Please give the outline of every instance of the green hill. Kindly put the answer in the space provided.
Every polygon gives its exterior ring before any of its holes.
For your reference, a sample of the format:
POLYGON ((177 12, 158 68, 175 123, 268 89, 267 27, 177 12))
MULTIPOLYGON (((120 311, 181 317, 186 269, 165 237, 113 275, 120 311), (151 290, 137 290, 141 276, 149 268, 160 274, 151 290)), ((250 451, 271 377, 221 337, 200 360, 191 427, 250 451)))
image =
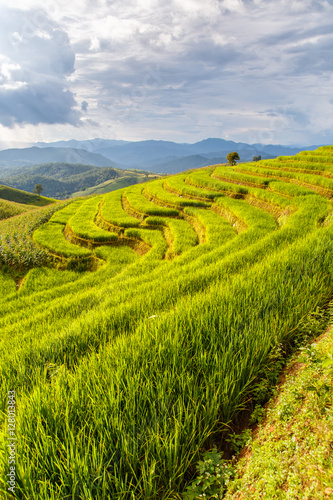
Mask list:
POLYGON ((48 163, 40 165, 28 166, 12 169, 11 175, 1 176, 1 182, 12 187, 32 192, 36 184, 42 184, 45 195, 59 199, 63 199, 70 196, 76 196, 85 195, 96 192, 100 192, 100 184, 103 184, 102 192, 107 192, 114 189, 147 180, 149 172, 117 169, 109 167, 95 167, 90 165, 63 163, 48 163), (115 186, 111 186, 114 182, 115 186))
POLYGON ((102 183, 86 189, 71 194, 72 197, 88 196, 87 195, 108 193, 115 190, 132 185, 147 181, 154 178, 158 178, 160 176, 149 173, 143 173, 131 171, 123 171, 123 175, 120 176, 114 179, 108 180, 102 183))
MULTIPOLYGON (((7 454, 0 455, 0 490, 5 496, 8 486, 8 453, 18 453, 15 475, 16 497, 56 500, 60 498, 162 500, 189 498, 202 498, 201 463, 197 479, 197 465, 205 451, 214 450, 211 468, 220 451, 241 443, 233 432, 245 411, 259 415, 283 367, 285 354, 305 341, 304 320, 319 307, 324 308, 332 297, 333 281, 333 178, 333 145, 291 156, 231 166, 217 165, 126 187, 118 190, 34 210, 0 222, 0 264, 1 392, 16 402, 14 442, 7 454), (20 275, 16 283, 10 277, 12 268, 20 275)), ((220 477, 213 478, 219 499, 224 496, 224 479, 230 478, 232 463, 222 464, 220 477)), ((1 437, 4 443, 11 437, 5 424, 8 401, 1 398, 1 437)))
POLYGON ((8 186, 0 185, 0 199, 5 200, 23 205, 30 205, 35 207, 48 205, 56 200, 26 192, 22 190, 9 187, 8 186))

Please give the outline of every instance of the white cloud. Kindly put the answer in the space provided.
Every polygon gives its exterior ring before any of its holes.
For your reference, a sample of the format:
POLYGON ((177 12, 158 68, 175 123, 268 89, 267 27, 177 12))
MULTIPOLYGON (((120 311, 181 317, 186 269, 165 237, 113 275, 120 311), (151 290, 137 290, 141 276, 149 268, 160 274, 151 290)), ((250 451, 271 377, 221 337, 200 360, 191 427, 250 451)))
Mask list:
POLYGON ((0 37, 1 54, 0 93, 0 123, 8 127, 13 127, 15 123, 29 123, 33 124, 46 123, 65 123, 78 124, 79 113, 74 110, 76 103, 73 93, 69 90, 66 79, 74 70, 75 56, 71 48, 67 34, 42 11, 30 10, 25 12, 15 9, 1 8, 1 19, 2 25, 0 37))
MULTIPOLYGON (((1 82, 5 85, 19 85, 3 90, 22 92, 22 105, 27 97, 26 88, 20 85, 25 82, 29 89, 34 84, 40 100, 45 99, 51 113, 55 101, 42 92, 51 83, 53 95, 65 105, 61 115, 56 109, 52 118, 77 125, 79 116, 75 110, 80 108, 85 112, 84 127, 67 130, 66 136, 102 133, 93 123, 103 123, 103 133, 120 138, 180 138, 190 141, 224 133, 235 140, 256 141, 259 136, 273 142, 315 142, 327 136, 331 121, 330 93, 326 90, 331 85, 333 39, 331 35, 332 1, 324 0, 209 0, 203 4, 202 0, 174 0, 167 3, 160 0, 102 0, 42 1, 18 0, 17 8, 22 9, 20 22, 0 17, 0 40, 6 60, 0 60, 12 66, 5 67, 1 82)), ((30 108, 26 115, 32 124, 37 122, 38 103, 30 100, 30 108)), ((64 130, 55 125, 42 125, 58 134, 64 130)), ((15 121, 24 121, 22 116, 15 121)))

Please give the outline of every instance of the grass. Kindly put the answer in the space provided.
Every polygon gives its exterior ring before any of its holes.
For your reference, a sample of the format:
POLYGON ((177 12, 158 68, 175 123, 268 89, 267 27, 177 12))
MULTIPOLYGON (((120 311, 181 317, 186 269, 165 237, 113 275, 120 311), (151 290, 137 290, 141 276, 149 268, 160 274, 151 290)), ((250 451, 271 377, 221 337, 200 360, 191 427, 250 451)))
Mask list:
POLYGON ((7 186, 0 185, 0 198, 4 200, 10 201, 26 205, 30 205, 38 207, 48 205, 55 202, 56 200, 38 195, 30 193, 17 189, 12 188, 7 186))
POLYGON ((299 355, 293 358, 285 371, 286 375, 285 380, 276 397, 267 407, 265 420, 259 427, 248 449, 241 461, 237 464, 235 480, 228 484, 225 500, 236 499, 240 500, 248 498, 270 500, 297 498, 318 500, 331 497, 333 493, 333 462, 332 458, 333 424, 332 410, 333 398, 332 381, 333 371, 332 328, 320 341, 304 347, 299 355), (283 460, 278 459, 283 455, 283 460))
POLYGON ((239 172, 235 169, 228 167, 218 167, 214 170, 213 177, 219 179, 228 180, 239 183, 244 183, 257 184, 261 186, 266 186, 270 183, 271 179, 262 177, 249 175, 239 172))
POLYGON ((236 231, 227 220, 223 218, 215 212, 201 209, 187 208, 183 211, 190 216, 198 218, 201 223, 205 228, 206 232, 206 241, 214 247, 219 246, 229 240, 236 236, 236 231))
POLYGON ((163 186, 164 186, 164 180, 163 180, 150 183, 148 183, 144 191, 147 197, 155 200, 160 203, 165 203, 169 206, 181 207, 190 206, 208 207, 210 205, 208 203, 203 201, 184 198, 180 195, 176 195, 165 190, 163 186))
POLYGON ((33 236, 33 240, 39 245, 48 249, 53 253, 66 257, 70 257, 89 256, 91 253, 91 251, 87 249, 71 243, 65 239, 64 232, 64 228, 63 224, 53 223, 55 222, 50 222, 43 225, 34 232, 33 236))
POLYGON ((224 195, 217 191, 213 191, 205 190, 201 188, 197 188, 186 183, 186 179, 189 177, 185 174, 186 175, 177 175, 169 177, 164 181, 164 186, 168 189, 181 195, 199 198, 200 199, 213 199, 216 197, 224 195))
POLYGON ((115 226, 124 227, 135 227, 139 225, 140 221, 134 217, 132 217, 123 209, 122 202, 122 198, 125 190, 118 190, 111 193, 103 196, 103 200, 101 210, 101 214, 105 221, 115 226))
POLYGON ((52 222, 66 225, 71 217, 74 215, 81 206, 82 205, 84 200, 80 199, 81 200, 74 201, 70 203, 60 210, 54 213, 50 219, 50 222, 52 222))
MULTIPOLYGON (((271 180, 268 185, 244 186, 212 178, 214 167, 164 179, 171 191, 165 189, 161 180, 112 193, 22 215, 0 222, 4 244, 18 244, 29 237, 44 245, 43 255, 49 258, 48 248, 70 259, 99 259, 94 272, 53 269, 50 260, 37 260, 17 291, 14 282, 7 277, 4 296, 0 298, 0 384, 2 393, 15 389, 17 396, 17 446, 20 451, 16 469, 17 484, 16 497, 22 499, 64 499, 179 500, 196 475, 197 464, 205 452, 231 439, 233 445, 241 446, 238 438, 228 436, 232 423, 265 384, 272 368, 272 359, 301 337, 299 326, 308 313, 327 303, 333 288, 333 278, 331 245, 333 233, 331 201, 319 194, 289 182, 271 180), (64 239, 66 223, 78 234, 95 242, 92 251, 64 239), (101 229, 95 222, 99 216, 119 234, 117 241, 98 239, 96 235, 101 229), (207 201, 206 208, 179 204, 174 208, 157 204, 142 193, 143 188, 163 204, 177 205, 170 200, 207 201), (275 207, 289 213, 283 224, 279 224, 273 214, 275 207), (200 239, 194 228, 203 229, 200 239)), ((7 457, 4 453, 0 458, 0 491, 6 496, 7 457)), ((6 402, 4 397, 0 402, 2 443, 7 439, 5 420, 6 402)), ((5 264, 19 270, 21 260, 13 259, 5 264)), ((216 450, 214 459, 220 468, 219 454, 216 450)))
POLYGON ((117 238, 117 234, 112 232, 107 231, 97 226, 94 222, 99 211, 99 207, 102 201, 102 196, 91 198, 83 202, 81 206, 77 210, 70 218, 68 221, 68 225, 75 235, 83 239, 96 241, 97 242, 106 242, 115 241, 117 238))
POLYGON ((149 199, 145 198, 142 192, 143 190, 142 186, 136 186, 125 189, 125 195, 124 195, 128 202, 135 212, 146 215, 167 216, 178 216, 178 210, 157 205, 154 203, 152 198, 149 199))
POLYGON ((196 233, 190 224, 186 220, 172 219, 157 217, 151 217, 146 218, 145 223, 152 226, 161 225, 169 228, 170 234, 168 234, 166 239, 169 239, 170 244, 170 248, 168 254, 168 258, 173 257, 187 251, 192 248, 198 244, 198 237, 196 233))

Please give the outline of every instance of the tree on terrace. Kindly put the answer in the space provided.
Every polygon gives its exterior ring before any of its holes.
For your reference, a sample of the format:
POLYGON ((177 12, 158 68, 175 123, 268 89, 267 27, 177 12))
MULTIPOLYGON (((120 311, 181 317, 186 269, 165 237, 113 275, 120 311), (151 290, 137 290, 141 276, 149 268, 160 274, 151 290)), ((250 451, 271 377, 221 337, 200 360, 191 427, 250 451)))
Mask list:
POLYGON ((227 157, 226 157, 229 163, 229 165, 236 165, 236 160, 240 160, 240 158, 237 152, 232 152, 228 154, 227 157))

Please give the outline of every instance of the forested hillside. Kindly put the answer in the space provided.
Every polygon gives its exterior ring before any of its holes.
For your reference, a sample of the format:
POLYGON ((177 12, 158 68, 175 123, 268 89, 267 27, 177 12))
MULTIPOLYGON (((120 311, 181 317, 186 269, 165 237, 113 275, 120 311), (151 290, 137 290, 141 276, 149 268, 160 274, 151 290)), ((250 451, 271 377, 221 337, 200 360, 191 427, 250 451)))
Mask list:
POLYGON ((135 184, 147 180, 150 173, 145 171, 121 170, 109 167, 94 167, 90 165, 65 163, 48 163, 40 165, 16 167, 5 175, 0 175, 0 182, 17 189, 33 192, 34 188, 36 184, 42 184, 44 195, 59 199, 63 199, 81 191, 82 195, 95 193, 94 188, 100 186, 98 185, 107 183, 108 187, 104 192, 108 192, 118 188, 118 184, 122 182, 124 176, 125 180, 124 186, 128 178, 128 184, 135 184), (112 186, 113 181, 117 183, 115 186, 112 186))

